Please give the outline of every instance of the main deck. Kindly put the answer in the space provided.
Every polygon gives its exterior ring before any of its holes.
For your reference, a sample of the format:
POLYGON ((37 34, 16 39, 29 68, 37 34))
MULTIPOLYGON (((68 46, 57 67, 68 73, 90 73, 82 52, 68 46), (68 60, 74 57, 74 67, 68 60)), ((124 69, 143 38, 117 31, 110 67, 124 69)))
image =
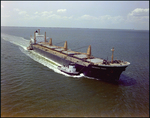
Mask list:
POLYGON ((72 62, 82 65, 87 67, 89 64, 100 66, 114 67, 118 67, 125 66, 129 65, 129 62, 118 61, 113 63, 111 63, 103 59, 94 57, 92 56, 88 57, 87 53, 85 53, 73 51, 71 49, 65 50, 64 47, 57 46, 53 45, 50 46, 48 42, 42 42, 34 44, 34 47, 38 48, 44 51, 58 56, 59 57, 63 58, 72 62))

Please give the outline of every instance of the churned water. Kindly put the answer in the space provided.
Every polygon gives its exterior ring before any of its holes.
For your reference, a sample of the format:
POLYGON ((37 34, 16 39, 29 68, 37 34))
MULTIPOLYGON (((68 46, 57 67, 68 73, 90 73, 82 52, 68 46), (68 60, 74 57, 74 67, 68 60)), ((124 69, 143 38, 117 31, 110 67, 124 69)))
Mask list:
POLYGON ((30 36, 39 28, 31 27, 1 27, 1 116, 88 116, 119 116, 149 116, 149 31, 131 30, 96 29, 65 28, 48 28, 40 27, 42 35, 46 30, 48 38, 52 38, 54 44, 61 46, 63 46, 65 41, 68 41, 68 48, 74 50, 82 52, 86 52, 89 44, 92 48, 92 54, 93 56, 111 60, 111 48, 115 47, 114 58, 130 62, 131 63, 121 75, 119 82, 111 82, 99 80, 91 78, 87 78, 82 75, 72 77, 62 73, 57 68, 58 64, 32 51, 25 50, 29 44, 30 36), (87 48, 80 48, 85 47, 87 48))

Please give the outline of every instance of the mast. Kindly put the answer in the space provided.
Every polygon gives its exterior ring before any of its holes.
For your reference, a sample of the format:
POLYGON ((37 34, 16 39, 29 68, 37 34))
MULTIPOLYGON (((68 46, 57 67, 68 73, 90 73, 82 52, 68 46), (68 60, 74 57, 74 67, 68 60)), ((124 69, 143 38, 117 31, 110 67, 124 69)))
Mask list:
POLYGON ((87 58, 89 59, 91 55, 91 46, 90 44, 87 50, 87 58))
POLYGON ((49 45, 52 46, 52 38, 50 38, 49 45))
POLYGON ((110 50, 112 51, 111 63, 113 63, 113 59, 114 47, 110 50))
POLYGON ((67 41, 65 41, 64 46, 64 50, 67 51, 67 41))
POLYGON ((45 33, 45 43, 46 41, 46 31, 45 33))

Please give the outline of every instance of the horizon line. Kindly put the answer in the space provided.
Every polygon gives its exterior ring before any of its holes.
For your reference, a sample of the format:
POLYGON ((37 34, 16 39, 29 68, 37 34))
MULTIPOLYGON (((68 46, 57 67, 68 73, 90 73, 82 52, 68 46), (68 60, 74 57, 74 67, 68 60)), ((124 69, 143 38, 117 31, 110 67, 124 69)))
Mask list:
MULTIPOLYGON (((136 29, 132 28, 128 29, 124 29, 114 28, 116 29, 108 28, 87 28, 73 27, 53 27, 43 26, 39 26, 40 29, 40 27, 45 28, 66 28, 79 29, 102 29, 115 30, 145 30, 149 31, 149 29, 136 29)), ((37 26, 0 26, 3 27, 39 27, 37 26)))

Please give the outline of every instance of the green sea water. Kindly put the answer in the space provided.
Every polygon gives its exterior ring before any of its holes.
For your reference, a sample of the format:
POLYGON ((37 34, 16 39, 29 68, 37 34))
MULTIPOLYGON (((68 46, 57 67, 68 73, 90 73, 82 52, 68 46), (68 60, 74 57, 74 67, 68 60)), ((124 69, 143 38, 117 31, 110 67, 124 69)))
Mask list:
POLYGON ((30 35, 33 36, 33 32, 40 28, 30 27, 1 27, 1 116, 18 116, 22 117, 33 116, 69 116, 67 117, 74 116, 92 117, 113 116, 118 117, 125 116, 123 117, 140 116, 149 116, 149 31, 129 30, 98 29, 88 29, 66 28, 48 28, 40 27, 42 35, 46 30, 47 36, 53 40, 53 44, 59 44, 59 46, 65 45, 58 42, 68 41, 68 49, 75 49, 79 48, 81 49, 77 51, 86 52, 89 44, 92 48, 92 56, 98 57, 111 60, 111 48, 115 47, 114 58, 122 60, 128 61, 132 64, 122 73, 118 82, 111 82, 99 80, 82 76, 76 76, 72 77, 62 73, 56 69, 58 64, 34 52, 25 49, 29 45, 30 35), (80 48, 86 45, 87 45, 87 48, 80 48))

